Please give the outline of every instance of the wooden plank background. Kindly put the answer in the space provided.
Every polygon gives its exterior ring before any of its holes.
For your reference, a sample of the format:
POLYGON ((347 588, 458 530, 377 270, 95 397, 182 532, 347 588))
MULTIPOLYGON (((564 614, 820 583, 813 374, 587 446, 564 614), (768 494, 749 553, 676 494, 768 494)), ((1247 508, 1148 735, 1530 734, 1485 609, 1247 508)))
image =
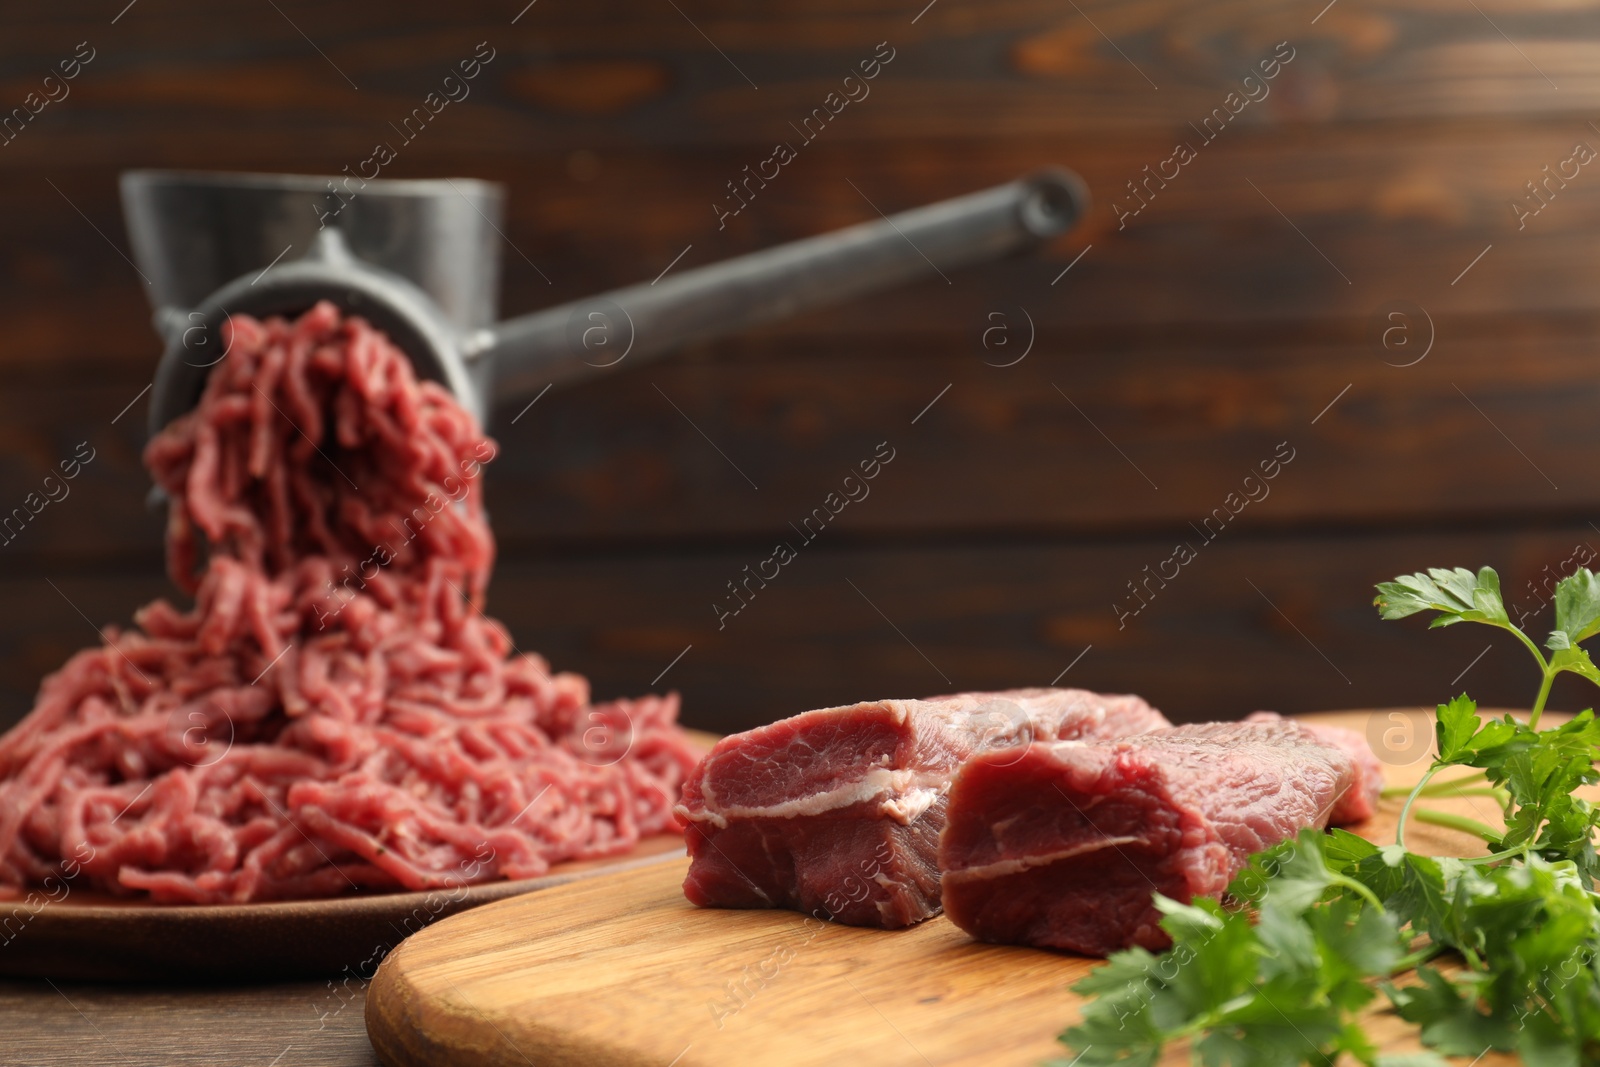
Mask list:
MULTIPOLYGON (((1583 143, 1600 148, 1600 6, 1594 0, 1183 4, 1162 0, 868 2, 663 0, 237 5, 115 0, 8 11, 0 41, 0 113, 16 105, 85 40, 96 54, 70 88, 0 151, 0 511, 19 503, 82 440, 97 452, 70 492, 0 550, 0 724, 23 714, 43 673, 165 587, 140 454, 147 384, 159 353, 120 217, 114 179, 133 165, 332 173, 356 164, 482 40, 496 51, 465 102, 448 106, 384 171, 384 177, 479 176, 508 184, 503 310, 510 314, 655 276, 687 247, 683 268, 876 216, 852 183, 887 212, 962 193, 1053 162, 1079 169, 1097 195, 1090 218, 1041 256, 963 272, 712 344, 548 396, 522 418, 503 404, 492 426, 504 449, 487 482, 503 556, 489 604, 522 646, 589 675, 601 695, 679 687, 690 724, 727 731, 826 702, 1051 681, 1143 693, 1176 718, 1436 701, 1463 687, 1492 704, 1526 703, 1533 675, 1512 644, 1376 621, 1371 583, 1428 565, 1497 565, 1511 600, 1532 611, 1547 598, 1548 567, 1600 549, 1600 372, 1595 334, 1600 322, 1600 169, 1584 166, 1520 226, 1513 204, 1583 143), (719 232, 711 204, 885 40, 895 59, 744 211, 719 232), (883 440, 897 458, 797 559, 719 630, 715 603, 883 440), (1285 40, 1295 56, 1253 102, 1120 229, 1129 190, 1285 40), (1283 441, 1295 458, 1212 543, 1193 530, 1283 441), (1121 621, 1114 606, 1184 539, 1200 550, 1142 611, 1121 621), (984 350, 992 312, 1006 313, 1013 348, 984 350), (1018 307, 1036 324, 1035 347, 1009 368, 1025 337, 1018 307)), ((1556 690, 1562 707, 1589 700, 1576 688, 1556 690)))

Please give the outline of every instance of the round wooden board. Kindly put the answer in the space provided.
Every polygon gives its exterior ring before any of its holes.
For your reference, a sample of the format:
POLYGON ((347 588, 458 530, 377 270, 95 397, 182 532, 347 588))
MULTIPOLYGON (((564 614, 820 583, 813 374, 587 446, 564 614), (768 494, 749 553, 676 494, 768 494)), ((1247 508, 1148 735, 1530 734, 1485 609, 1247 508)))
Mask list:
MULTIPOLYGON (((823 924, 786 911, 727 911, 694 908, 680 893, 686 859, 495 904, 442 922, 405 942, 380 968, 365 1001, 368 1034, 387 1067, 720 1067, 756 1063, 793 1067, 856 1063, 917 1067, 1035 1065, 1065 1052, 1054 1038, 1076 1019, 1078 1000, 1068 989, 1097 962, 1061 953, 975 943, 941 916, 906 930, 890 932, 823 924)), ((1431 709, 1326 713, 1301 717, 1363 731, 1384 761, 1390 785, 1413 785, 1432 756, 1431 709)), ((1416 851, 1463 855, 1482 853, 1482 842, 1455 831, 1414 823, 1407 844, 1416 851)), ((1375 1009, 1369 1018, 1370 1035, 1384 1051, 1414 1051, 1419 1047, 1403 1021, 1375 1009)), ((1354 829, 1375 840, 1393 841, 1400 801, 1385 799, 1376 818, 1354 829)), ((1479 797, 1433 805, 1494 824, 1497 812, 1479 797)), ((1476 1067, 1515 1063, 1507 1057, 1485 1056, 1476 1067)), ((1188 1063, 1176 1051, 1165 1063, 1188 1063)))

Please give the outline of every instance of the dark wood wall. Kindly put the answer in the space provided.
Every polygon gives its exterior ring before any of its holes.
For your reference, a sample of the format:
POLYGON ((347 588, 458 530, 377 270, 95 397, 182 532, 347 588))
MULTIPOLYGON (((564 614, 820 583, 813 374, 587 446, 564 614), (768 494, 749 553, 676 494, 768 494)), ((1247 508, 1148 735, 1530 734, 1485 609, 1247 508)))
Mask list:
POLYGON ((144 399, 158 351, 116 203, 116 173, 133 165, 332 173, 356 164, 482 40, 496 51, 465 102, 451 105, 384 170, 384 177, 482 176, 510 187, 502 309, 512 313, 655 276, 688 245, 682 268, 876 216, 953 195, 1053 162, 1077 168, 1097 196, 1089 219, 1042 255, 940 277, 548 395, 515 423, 500 410, 488 493, 504 555, 490 603, 523 646, 591 676, 600 695, 642 691, 678 687, 690 723, 722 730, 853 698, 1051 683, 1140 691, 1178 718, 1434 701, 1464 687, 1493 703, 1526 703, 1535 677, 1515 645, 1475 631, 1377 622, 1371 583, 1428 565, 1498 566, 1510 601, 1535 609, 1551 567, 1600 547, 1599 166, 1574 162, 1575 145, 1600 146, 1600 4, 1173 1, 728 1, 275 3, 34 3, 0 16, 0 111, 13 108, 86 39, 96 58, 0 155, 0 502, 16 504, 81 440, 97 452, 70 492, 0 551, 0 722, 23 713, 42 674, 165 587, 142 467, 144 399), (723 231, 710 207, 744 166, 761 160, 882 41, 895 51, 864 100, 851 104, 723 231), (720 630, 713 604, 885 440, 896 457, 854 502, 720 630), (1194 130, 1265 57, 1294 56, 1209 143, 1194 130), (1194 529, 1266 459, 1294 456, 1213 541, 1194 529), (1195 154, 1134 216, 1128 183, 1171 156, 1178 141, 1195 154), (1136 616, 1129 589, 1187 541, 1196 553, 1136 616), (1012 348, 983 348, 992 312, 1006 313, 1012 348))

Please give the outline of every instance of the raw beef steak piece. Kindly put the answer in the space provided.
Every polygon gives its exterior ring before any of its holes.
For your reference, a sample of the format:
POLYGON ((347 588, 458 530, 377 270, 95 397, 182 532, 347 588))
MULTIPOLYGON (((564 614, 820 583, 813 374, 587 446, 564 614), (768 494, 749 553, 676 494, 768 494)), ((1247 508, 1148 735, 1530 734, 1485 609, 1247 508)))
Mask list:
POLYGON ((987 753, 968 760, 953 781, 939 854, 944 907, 951 920, 979 940, 1066 949, 1097 957, 1134 944, 1157 950, 1170 944, 1152 900, 1155 891, 1180 901, 1221 894, 1249 856, 1312 826, 1321 827, 1356 778, 1349 756, 1291 722, 1187 725, 1112 742, 1032 744, 1024 753, 987 753))
POLYGON ((790 908, 849 924, 896 928, 916 923, 939 912, 939 879, 935 859, 951 775, 976 752, 993 752, 1000 764, 1019 758, 1033 739, 1107 739, 1164 727, 1167 720, 1139 698, 1065 689, 1030 689, 990 693, 967 693, 927 700, 886 700, 812 711, 721 740, 686 782, 677 813, 684 822, 691 867, 683 889, 689 900, 701 906, 790 908))
MULTIPOLYGON (((1383 767, 1366 738, 1356 731, 1340 727, 1298 720, 1297 724, 1321 741, 1338 747, 1350 757, 1356 774, 1356 782, 1341 798, 1330 815, 1329 823, 1333 825, 1347 825, 1364 821, 1373 815, 1384 784, 1383 767)), ((1247 717, 1245 722, 1287 722, 1276 712, 1258 711, 1247 717)))

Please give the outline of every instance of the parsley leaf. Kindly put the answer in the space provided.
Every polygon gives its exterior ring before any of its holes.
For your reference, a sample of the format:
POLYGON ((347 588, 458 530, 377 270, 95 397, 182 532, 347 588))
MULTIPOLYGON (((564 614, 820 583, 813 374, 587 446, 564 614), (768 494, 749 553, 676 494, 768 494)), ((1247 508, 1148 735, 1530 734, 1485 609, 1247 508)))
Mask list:
POLYGON ((1508 718, 1504 720, 1491 719, 1486 722, 1477 714, 1477 705, 1465 693, 1444 705, 1439 705, 1436 712, 1436 730, 1439 752, 1435 762, 1436 768, 1466 762, 1486 749, 1497 748, 1516 734, 1516 723, 1508 718))
POLYGON ((1508 618, 1497 573, 1490 567, 1483 567, 1475 574, 1463 568, 1435 568, 1378 584, 1374 602, 1384 620, 1402 619, 1424 611, 1439 612, 1430 623, 1430 629, 1470 621, 1496 626, 1513 634, 1536 659, 1544 679, 1532 709, 1531 722, 1536 726, 1555 675, 1564 670, 1579 673, 1600 685, 1600 673, 1576 644, 1600 629, 1600 580, 1584 569, 1558 583, 1558 628, 1546 642, 1554 657, 1549 659, 1523 630, 1508 618))
MULTIPOLYGON (((1575 646, 1563 646, 1559 648, 1552 644, 1553 653, 1549 660, 1551 672, 1566 671, 1578 674, 1592 682, 1600 685, 1600 669, 1597 669, 1586 650, 1575 646)), ((1557 630, 1551 634, 1550 641, 1566 640, 1565 632, 1557 630)))
POLYGON ((1449 947, 1470 950, 1476 961, 1461 976, 1449 976, 1434 968, 1419 968, 1420 984, 1386 989, 1400 1016, 1421 1026, 1423 1041, 1447 1054, 1478 1057, 1489 1048, 1520 1051, 1529 1064, 1591 1064, 1600 1058, 1600 972, 1596 972, 1596 955, 1600 948, 1600 916, 1594 895, 1582 886, 1571 863, 1549 863, 1534 855, 1525 862, 1485 868, 1462 866, 1453 893, 1462 911, 1461 934, 1449 947))
POLYGON ((1516 736, 1500 747, 1480 753, 1473 765, 1485 767, 1488 780, 1507 789, 1511 798, 1506 834, 1496 847, 1499 851, 1527 848, 1550 860, 1570 861, 1586 886, 1592 887, 1599 873, 1593 837, 1600 824, 1600 812, 1590 802, 1573 796, 1574 790, 1600 781, 1595 761, 1600 751, 1600 724, 1590 709, 1559 726, 1540 732, 1518 724, 1516 736))
POLYGON ((1430 623, 1430 627, 1442 627, 1465 621, 1478 621, 1512 628, 1502 598, 1497 572, 1492 567, 1483 567, 1476 575, 1463 568, 1450 569, 1434 568, 1427 572, 1404 576, 1377 586, 1379 593, 1374 602, 1384 620, 1401 619, 1428 609, 1442 613, 1430 623))
POLYGON ((1420 967, 1417 972, 1421 984, 1386 990, 1399 1015, 1407 1021, 1420 1024, 1422 1042, 1445 1054, 1477 1057, 1490 1048, 1504 1050, 1514 1046, 1515 1033, 1507 1021, 1483 1015, 1477 1010, 1475 992, 1471 986, 1459 986, 1434 967, 1420 967))
POLYGON ((1555 592, 1556 627, 1545 645, 1552 650, 1569 648, 1600 632, 1600 577, 1585 567, 1558 581, 1555 592))
POLYGON ((1388 975, 1405 952, 1393 920, 1354 893, 1328 902, 1322 898, 1340 889, 1345 877, 1324 862, 1321 832, 1309 831, 1254 859, 1258 882, 1242 872, 1234 887, 1240 894, 1260 890, 1257 916, 1204 899, 1188 904, 1155 897, 1174 947, 1164 958, 1139 949, 1114 954, 1104 967, 1076 985, 1073 991, 1094 999, 1085 1006, 1082 1021, 1062 1034, 1060 1040, 1078 1053, 1080 1067, 1156 1064, 1166 1046, 1187 1041, 1200 1063, 1252 1067, 1290 1067, 1302 1063, 1327 1065, 1345 1051, 1371 1065, 1377 1055, 1365 1033, 1346 1016, 1366 1006, 1376 995, 1371 979, 1388 975))

